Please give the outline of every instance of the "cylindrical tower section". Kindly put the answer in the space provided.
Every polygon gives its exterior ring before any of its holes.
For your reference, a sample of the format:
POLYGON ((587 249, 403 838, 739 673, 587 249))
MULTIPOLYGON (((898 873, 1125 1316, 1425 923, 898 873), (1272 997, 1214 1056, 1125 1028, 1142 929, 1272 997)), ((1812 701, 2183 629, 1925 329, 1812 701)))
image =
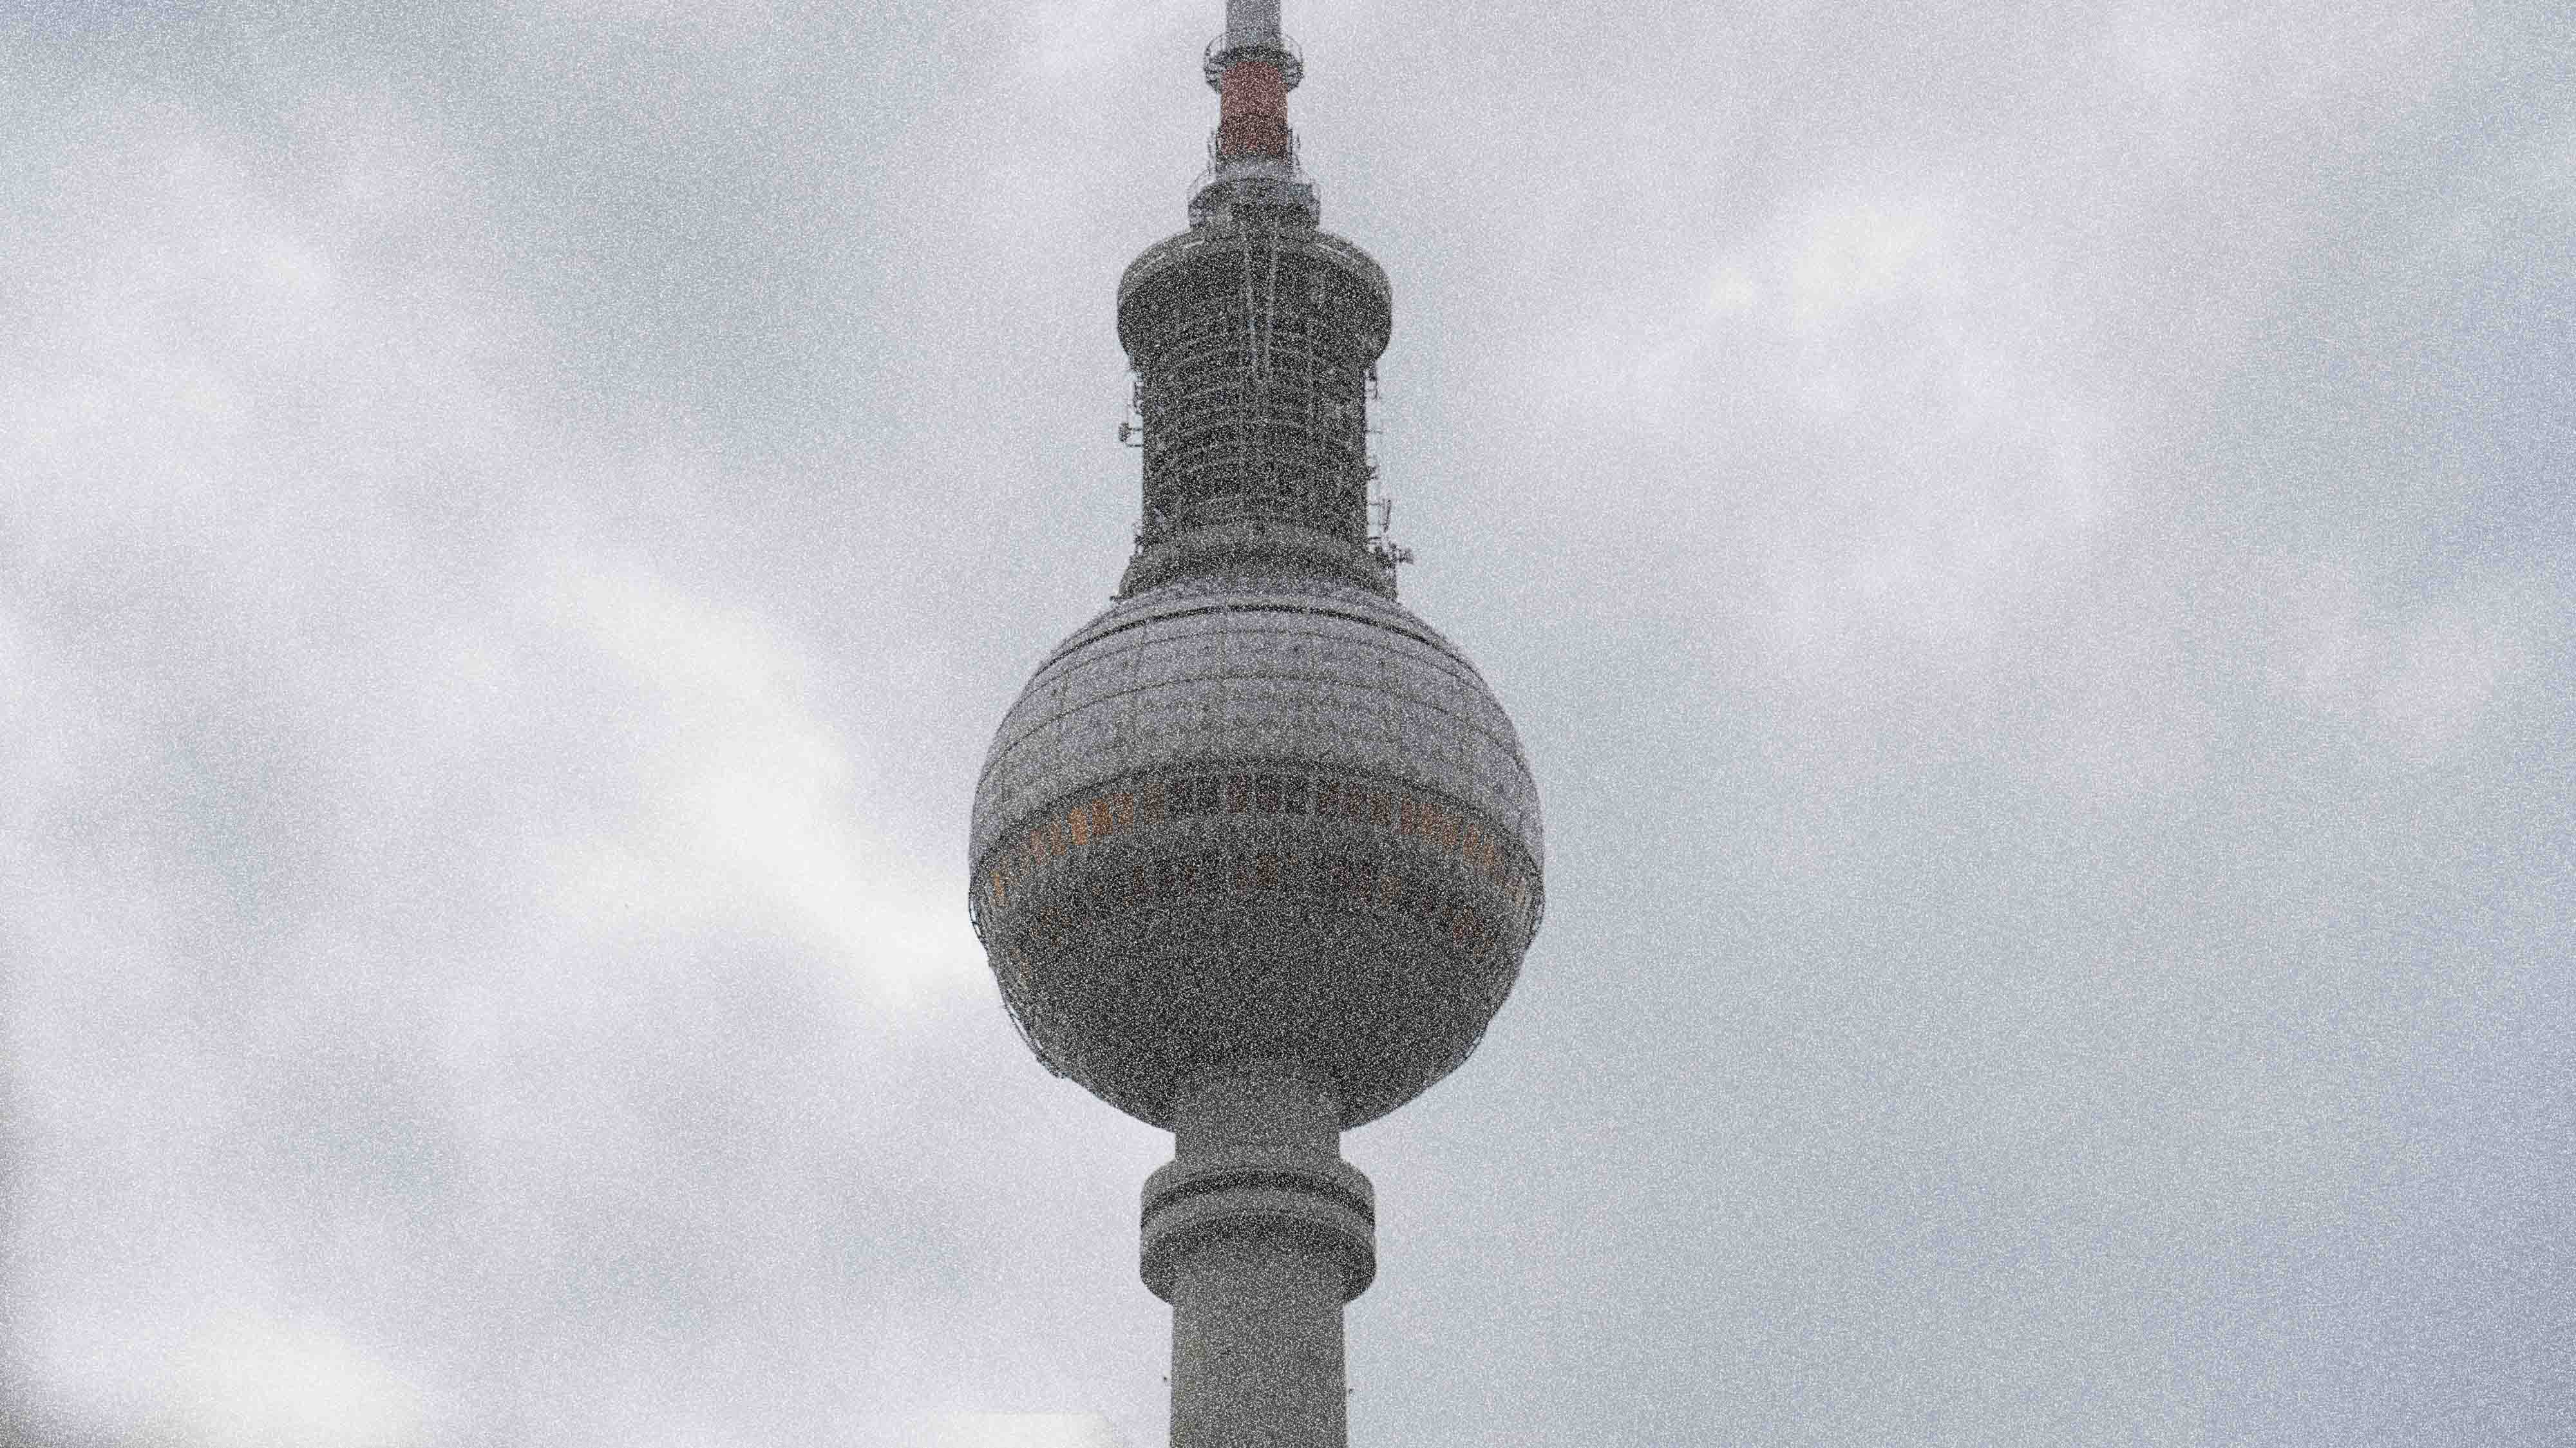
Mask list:
POLYGON ((1228 66, 1222 76, 1219 139, 1219 158, 1253 155, 1285 158, 1289 150, 1289 132, 1286 116, 1284 77, 1280 66, 1273 61, 1245 59, 1228 66))
POLYGON ((1127 269, 1119 292, 1119 333, 1136 373, 1143 428, 1144 474, 1140 546, 1149 549, 1200 525, 1259 520, 1307 530, 1344 544, 1354 569, 1374 580, 1365 552, 1368 488, 1367 377, 1387 343, 1393 309, 1384 273, 1363 252, 1338 238, 1275 220, 1194 229, 1148 250, 1127 269))
POLYGON ((1277 41, 1280 35, 1280 0, 1228 0, 1226 7, 1226 28, 1229 41, 1248 43, 1258 40, 1277 41))
POLYGON ((1374 1277, 1373 1200, 1366 1178, 1338 1158, 1340 1106, 1330 1082, 1294 1060, 1254 1057, 1203 1071, 1183 1090, 1176 1116, 1176 1160, 1149 1180, 1143 1199, 1143 1274, 1148 1285, 1174 1307, 1171 1444, 1181 1448, 1341 1448, 1346 1434, 1343 1309, 1374 1277))

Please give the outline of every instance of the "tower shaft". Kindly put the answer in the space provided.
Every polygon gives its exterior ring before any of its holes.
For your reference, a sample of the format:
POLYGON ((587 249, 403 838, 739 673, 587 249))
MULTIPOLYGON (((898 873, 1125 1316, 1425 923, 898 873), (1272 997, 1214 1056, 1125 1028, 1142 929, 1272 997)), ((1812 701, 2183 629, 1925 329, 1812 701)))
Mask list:
POLYGON ((1201 1074, 1184 1089, 1175 1118, 1176 1160, 1150 1178, 1144 1193, 1143 1270, 1146 1282, 1174 1308, 1171 1402, 1173 1448, 1343 1448, 1347 1441, 1343 1309, 1374 1274, 1373 1197, 1365 1177, 1338 1158, 1340 1104, 1329 1082, 1294 1061, 1239 1061, 1201 1074))
POLYGON ((1342 1285, 1339 1269, 1329 1258, 1291 1237, 1274 1233, 1217 1239, 1198 1248, 1180 1268, 1173 1298, 1171 1437, 1172 1448, 1343 1448, 1347 1442, 1342 1285))
POLYGON ((1278 0, 1228 0, 1226 29, 1219 43, 1220 53, 1230 58, 1216 76, 1221 99, 1218 154, 1221 158, 1250 155, 1285 157, 1290 147, 1284 96, 1292 83, 1283 64, 1287 57, 1281 32, 1278 0))

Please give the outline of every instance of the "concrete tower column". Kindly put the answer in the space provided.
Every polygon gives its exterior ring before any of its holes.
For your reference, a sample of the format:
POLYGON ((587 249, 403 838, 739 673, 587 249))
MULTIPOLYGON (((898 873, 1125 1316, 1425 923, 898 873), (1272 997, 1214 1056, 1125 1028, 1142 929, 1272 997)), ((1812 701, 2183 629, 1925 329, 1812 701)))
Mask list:
POLYGON ((1226 33, 1230 42, 1247 43, 1255 41, 1276 42, 1280 36, 1281 25, 1279 0, 1228 0, 1226 7, 1226 33))
POLYGON ((1342 1311, 1374 1277, 1373 1194, 1365 1177, 1338 1158, 1339 1103, 1330 1084, 1292 1061, 1234 1062, 1199 1074, 1183 1089, 1175 1116, 1176 1160, 1150 1177, 1143 1195, 1143 1274, 1148 1285, 1173 1306, 1172 1448, 1345 1448, 1347 1433, 1342 1311))

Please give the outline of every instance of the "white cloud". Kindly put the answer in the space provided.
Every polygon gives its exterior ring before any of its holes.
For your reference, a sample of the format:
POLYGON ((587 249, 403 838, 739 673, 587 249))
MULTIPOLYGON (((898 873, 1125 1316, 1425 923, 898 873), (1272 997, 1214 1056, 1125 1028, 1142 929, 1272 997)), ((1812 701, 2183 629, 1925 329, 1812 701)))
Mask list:
POLYGON ((328 1328, 228 1315, 201 1332, 174 1363, 163 1420, 200 1448, 395 1448, 424 1440, 421 1390, 328 1328))
POLYGON ((1105 1418, 1090 1414, 964 1413, 939 1416, 914 1425, 920 1435, 909 1440, 925 1448, 1119 1448, 1119 1439, 1105 1418))
POLYGON ((1716 262, 1702 316, 1658 342, 1638 344, 1625 389, 1643 425, 1692 427, 1694 412, 1715 410, 1719 445, 1811 462, 1774 497, 1776 552, 1767 565, 1776 643, 1801 669, 1832 668, 1870 637, 1959 646, 2003 627, 2028 598, 2045 595, 2082 556, 2113 480, 2106 416, 2065 363, 2074 339, 2010 243, 1978 235, 1959 203, 1921 187, 1819 197, 1716 262))
POLYGON ((779 27, 778 6, 770 0, 523 0, 515 7, 532 19, 553 23, 649 25, 658 45, 705 45, 756 37, 779 27))
POLYGON ((2506 598, 2474 590, 2455 597, 2417 601, 2388 617, 2373 617, 2358 573, 2347 567, 2313 567, 2279 581, 2271 673, 2276 688, 2353 731, 2355 740, 2391 762, 2424 763, 2446 755, 2470 735, 2516 667, 2518 652, 2506 598))
POLYGON ((851 746, 818 725, 800 697, 805 669, 752 615, 711 606, 640 571, 565 568, 552 613, 585 631, 643 686, 654 717, 626 721, 642 738, 636 764, 648 794, 628 829, 566 841, 556 859, 567 907, 597 932, 668 932, 726 917, 787 920, 863 977, 900 991, 981 984, 981 954, 937 876, 895 856, 865 829, 851 746))
POLYGON ((1025 39, 1024 63, 1033 73, 1055 79, 1076 72, 1109 67, 1141 54, 1150 40, 1167 34, 1190 17, 1198 17, 1211 37, 1222 27, 1223 9, 1195 0, 1044 0, 1016 11, 1025 39))
POLYGON ((1710 279, 1707 305, 1712 314, 1721 317, 1752 311, 1764 300, 1764 289, 1752 272, 1738 260, 1731 258, 1718 265, 1710 279))
POLYGON ((669 1136, 577 1047, 603 1026, 649 1040, 704 989, 664 962, 676 942, 781 940, 843 978, 842 1007, 873 1013, 980 980, 953 890, 870 823, 875 767, 818 712, 797 642, 756 608, 682 581, 712 488, 652 426, 565 415, 547 403, 552 340, 495 296, 489 271, 404 197, 472 195, 471 172, 392 116, 315 149, 243 150, 166 114, 123 118, 59 172, 22 247, 52 288, 18 297, 34 314, 0 383, 0 759, 0 953, 13 1086, 12 1335, 27 1405, 121 1433, 158 1425, 204 1444, 397 1444, 417 1437, 417 1371, 450 1349, 415 1338, 382 1359, 302 1315, 317 1263, 377 1260, 363 1243, 425 1231, 379 1194, 465 1183, 507 1206, 598 1141, 649 1161, 669 1136))
POLYGON ((2443 754, 2462 741, 2477 724, 2507 671, 2508 660, 2500 631, 2461 609, 2425 609, 2393 642, 2391 662, 2372 694, 2373 715, 2387 738, 2410 757, 2429 758, 2443 754))
POLYGON ((1923 207, 1892 207, 1863 201, 1824 207, 1809 216, 1785 242, 1785 264, 1778 254, 1770 259, 1773 270, 1785 270, 1791 318, 1796 325, 1814 327, 1852 309, 1907 289, 1921 289, 1947 279, 1941 272, 1921 270, 1936 221, 1923 207))

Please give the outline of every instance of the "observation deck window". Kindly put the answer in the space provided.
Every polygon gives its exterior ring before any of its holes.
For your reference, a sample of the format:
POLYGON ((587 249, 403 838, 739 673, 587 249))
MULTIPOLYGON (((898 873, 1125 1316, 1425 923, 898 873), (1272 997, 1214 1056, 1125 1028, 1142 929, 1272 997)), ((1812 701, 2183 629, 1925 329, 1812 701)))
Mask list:
POLYGON ((1176 861, 1158 850, 1142 861, 1113 863, 1098 878, 1074 882, 1072 892, 1030 892, 1027 884, 1097 844, 1161 821, 1213 814, 1308 815, 1386 829, 1450 856, 1466 878, 1495 889, 1502 918, 1534 925, 1537 878, 1518 862, 1505 831, 1443 801, 1301 772, 1249 771, 1238 774, 1203 774, 1100 790, 1058 804, 988 862, 978 897, 979 914, 999 913, 1025 901, 1038 907, 1052 937, 1074 925, 1059 910, 1110 918, 1141 901, 1173 898, 1210 889, 1292 889, 1322 898, 1340 898, 1414 916, 1483 955, 1498 947, 1500 922, 1483 917, 1470 903, 1480 890, 1459 895, 1449 874, 1410 875, 1361 848, 1264 854, 1219 850, 1176 861), (1464 926, 1452 917, 1461 909, 1470 917, 1464 926))

